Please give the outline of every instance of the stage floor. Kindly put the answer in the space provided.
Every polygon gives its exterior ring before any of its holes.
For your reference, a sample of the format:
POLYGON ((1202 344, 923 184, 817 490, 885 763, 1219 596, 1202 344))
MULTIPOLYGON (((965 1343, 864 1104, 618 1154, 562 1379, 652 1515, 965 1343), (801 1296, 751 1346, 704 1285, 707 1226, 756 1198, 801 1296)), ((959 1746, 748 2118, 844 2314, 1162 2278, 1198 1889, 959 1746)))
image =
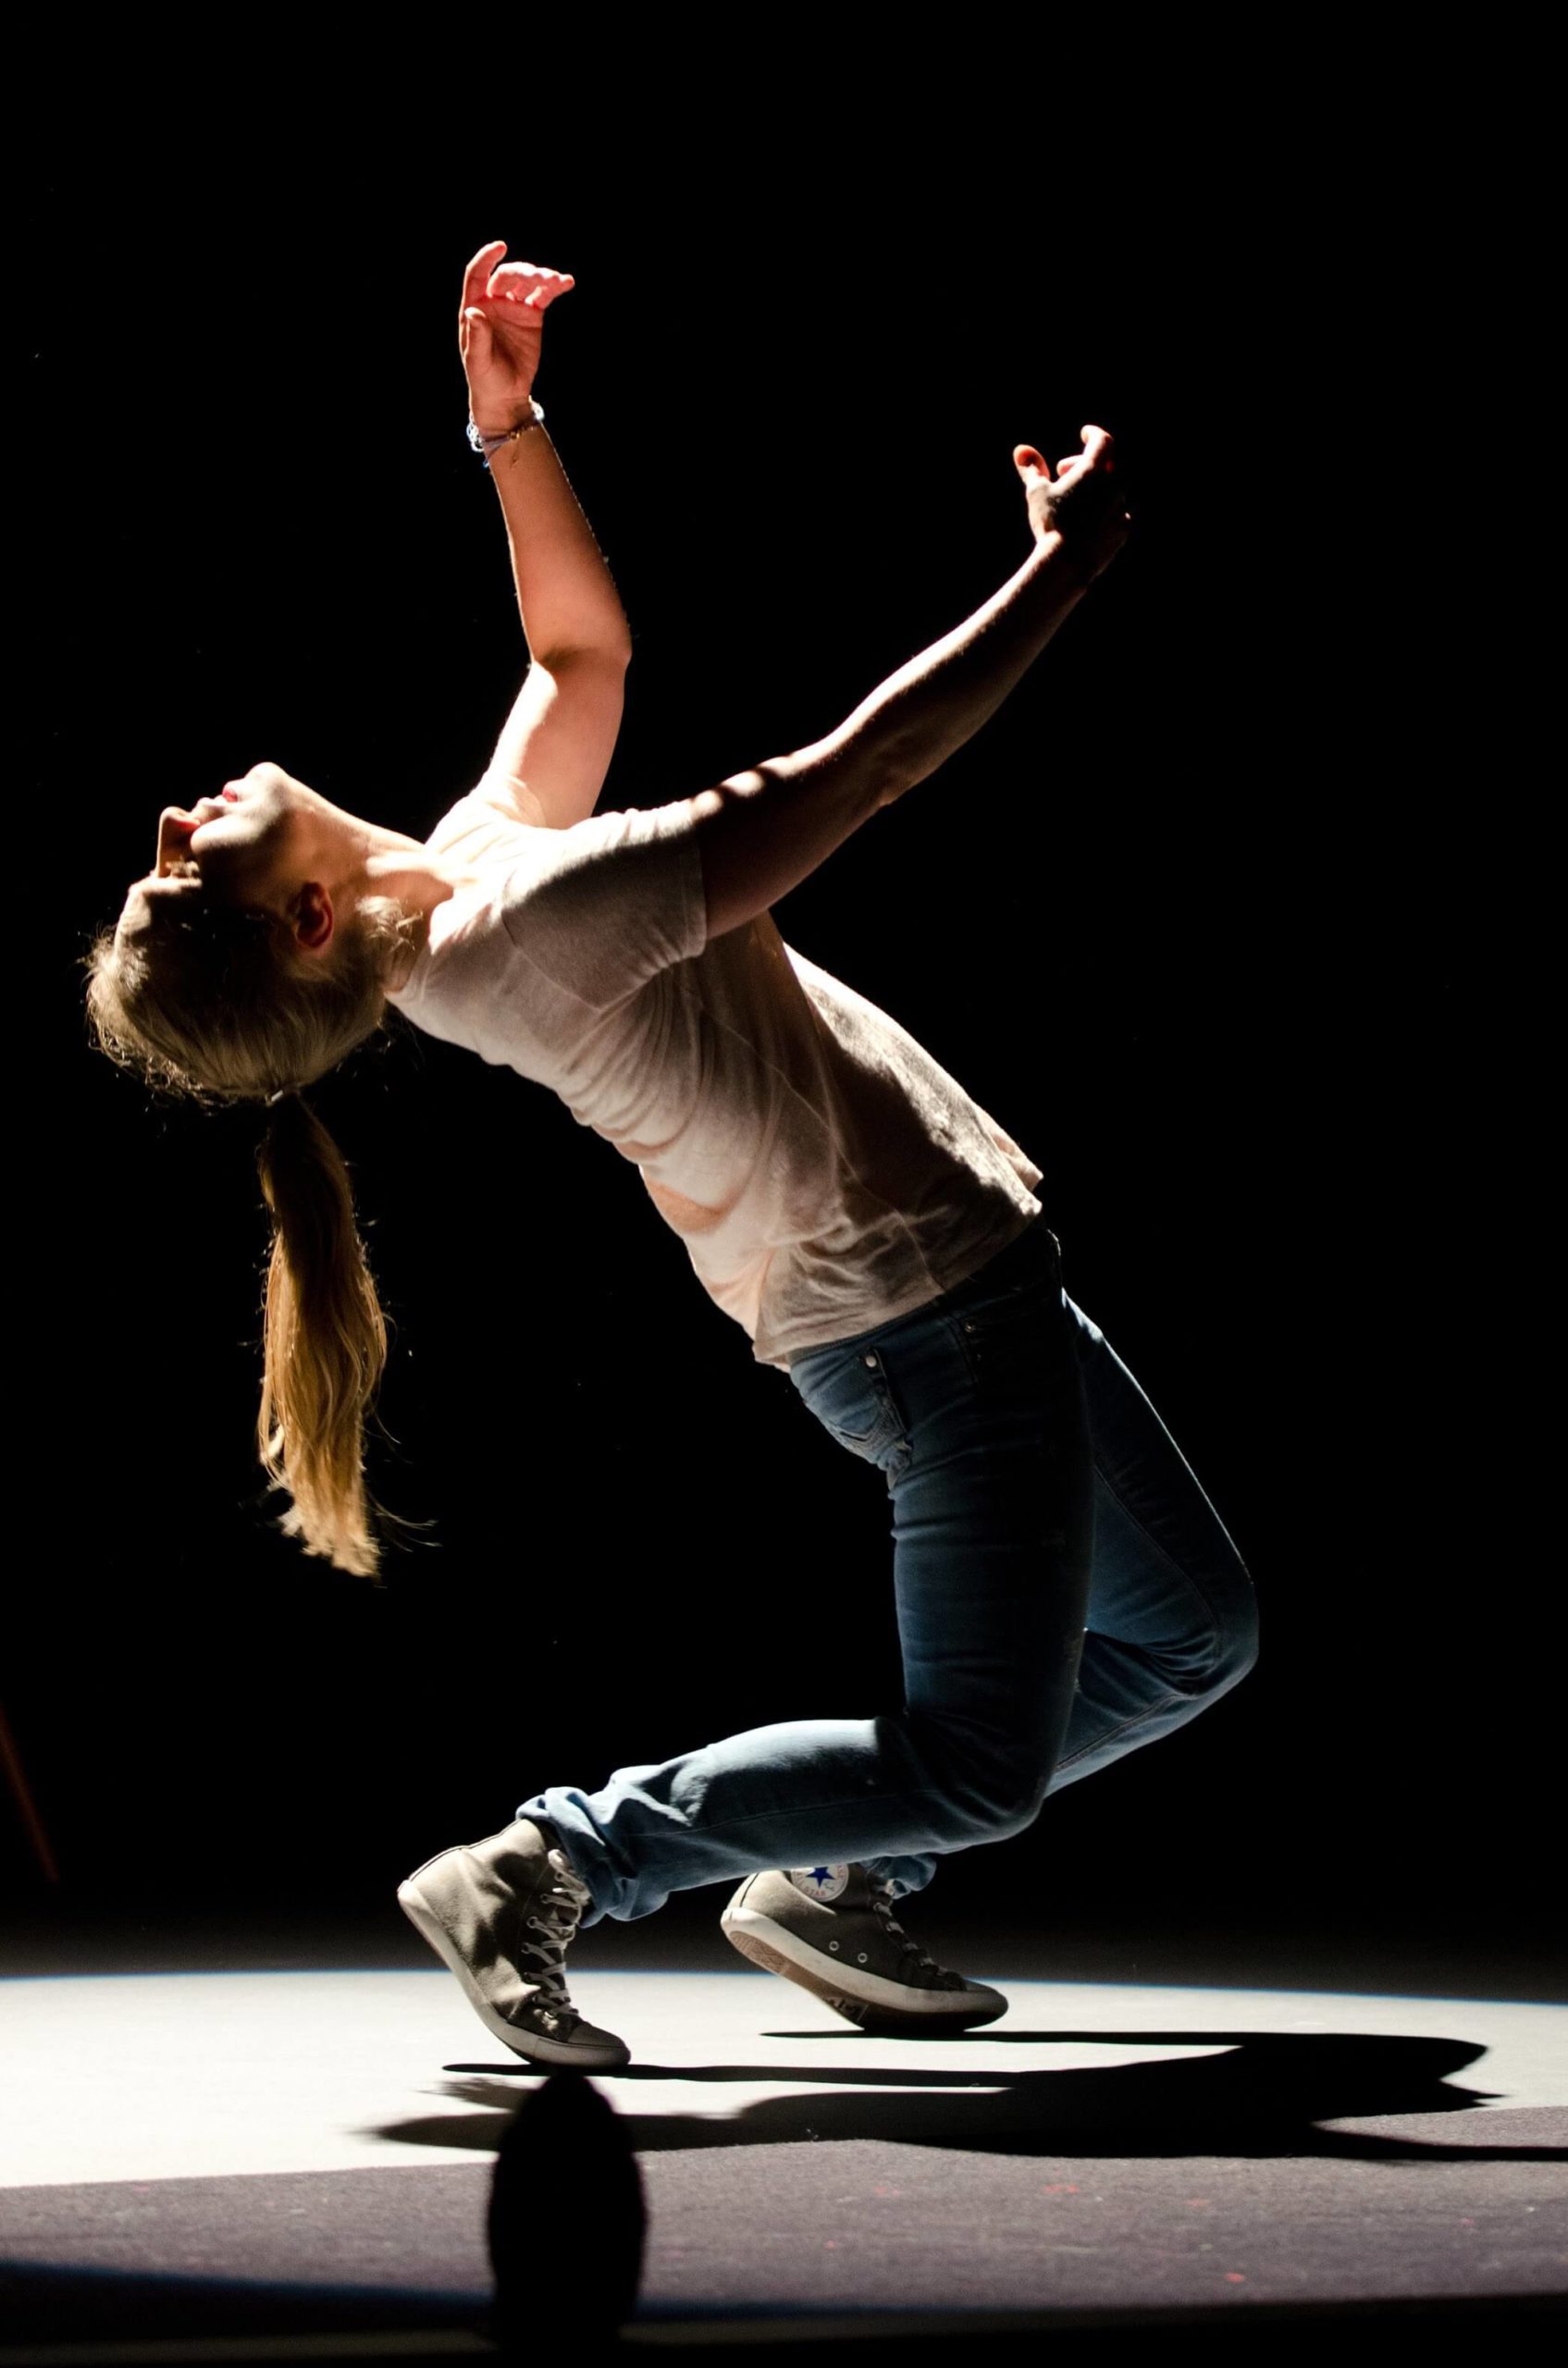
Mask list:
MULTIPOLYGON (((578 2007, 628 2039, 634 2064, 595 2084, 623 2118, 639 2152, 650 2219, 639 2320, 841 2320, 845 2314, 1122 2311, 1562 2293, 1568 2281, 1568 2009, 1546 2004, 1326 1992, 1006 1980, 1006 2020, 971 2037, 922 2042, 867 2040, 796 1988, 752 1971, 591 1969, 573 1974, 578 2007)), ((490 2290, 484 2219, 493 2155, 511 2112, 537 2080, 492 2041, 444 1970, 358 1969, 33 1976, 0 1980, 0 2309, 10 2342, 138 2331, 254 2332, 258 2327, 478 2327, 490 2290)))

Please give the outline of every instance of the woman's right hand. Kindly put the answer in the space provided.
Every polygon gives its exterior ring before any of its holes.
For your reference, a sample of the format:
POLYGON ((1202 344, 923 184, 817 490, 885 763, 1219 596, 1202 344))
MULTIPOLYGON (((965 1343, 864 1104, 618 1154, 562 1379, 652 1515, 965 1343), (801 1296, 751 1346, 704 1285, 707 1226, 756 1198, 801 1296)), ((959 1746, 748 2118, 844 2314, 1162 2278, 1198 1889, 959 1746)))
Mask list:
POLYGON ((464 275, 459 325, 460 350, 469 388, 470 417, 483 434, 508 434, 526 416, 542 345, 543 314, 550 302, 575 284, 572 276, 524 262, 505 263, 506 241, 490 241, 471 259, 464 275))
POLYGON ((1058 532, 1068 551, 1093 577, 1110 563, 1127 539, 1131 524, 1116 468, 1114 440, 1105 429, 1087 425, 1081 431, 1084 451, 1060 460, 1055 478, 1038 450, 1021 445, 1014 449, 1014 462, 1025 487, 1031 524, 1037 542, 1058 532))

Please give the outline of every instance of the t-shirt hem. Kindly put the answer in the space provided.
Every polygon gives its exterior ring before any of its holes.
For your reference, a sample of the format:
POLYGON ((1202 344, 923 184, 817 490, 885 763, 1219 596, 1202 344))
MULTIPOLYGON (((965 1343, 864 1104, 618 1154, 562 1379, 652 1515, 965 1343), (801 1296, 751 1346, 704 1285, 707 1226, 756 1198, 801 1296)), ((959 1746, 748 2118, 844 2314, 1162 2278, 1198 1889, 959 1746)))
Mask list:
POLYGON ((1019 1222, 979 1245, 950 1266, 943 1266, 933 1286, 917 1283, 880 1311, 870 1324, 827 1338, 814 1338, 766 1337, 753 1345, 758 1362, 787 1370, 790 1362, 826 1349, 847 1347, 930 1305, 972 1278, 983 1266, 1022 1237, 1032 1225, 1043 1221, 1043 1212, 1037 1206, 1033 1213, 1016 1212, 1019 1222))

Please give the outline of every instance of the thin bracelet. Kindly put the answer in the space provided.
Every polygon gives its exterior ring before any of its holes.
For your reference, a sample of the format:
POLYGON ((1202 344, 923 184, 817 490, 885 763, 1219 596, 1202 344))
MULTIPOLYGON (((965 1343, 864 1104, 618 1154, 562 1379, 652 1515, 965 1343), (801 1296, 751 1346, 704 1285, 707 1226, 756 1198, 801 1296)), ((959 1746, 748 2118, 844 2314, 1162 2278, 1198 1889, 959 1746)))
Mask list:
POLYGON ((467 428, 467 439, 473 450, 482 458, 485 466, 488 471, 490 456, 506 443, 517 439, 544 423, 545 413, 537 401, 530 400, 530 415, 512 429, 497 435, 487 435, 478 429, 470 416, 467 428))

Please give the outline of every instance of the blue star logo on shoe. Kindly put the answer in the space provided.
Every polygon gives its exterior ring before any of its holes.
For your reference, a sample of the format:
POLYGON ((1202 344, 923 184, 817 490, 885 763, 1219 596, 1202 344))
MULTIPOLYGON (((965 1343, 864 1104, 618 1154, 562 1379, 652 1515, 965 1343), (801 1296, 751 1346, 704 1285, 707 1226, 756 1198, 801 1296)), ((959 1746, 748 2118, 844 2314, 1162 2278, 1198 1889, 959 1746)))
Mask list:
POLYGON ((849 1872, 848 1865, 820 1865, 813 1867, 786 1870, 791 1883, 806 1897, 821 1904, 829 1904, 840 1897, 847 1887, 849 1872))

